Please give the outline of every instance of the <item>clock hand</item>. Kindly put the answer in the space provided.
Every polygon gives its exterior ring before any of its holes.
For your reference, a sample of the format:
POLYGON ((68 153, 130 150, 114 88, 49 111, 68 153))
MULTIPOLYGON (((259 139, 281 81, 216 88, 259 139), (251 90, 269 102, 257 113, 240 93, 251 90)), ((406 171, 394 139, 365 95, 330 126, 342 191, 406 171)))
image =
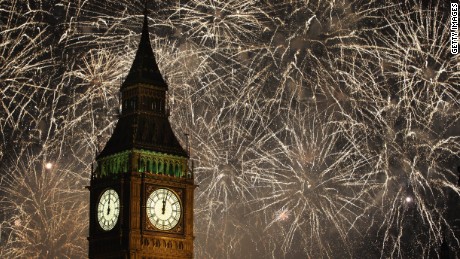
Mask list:
POLYGON ((166 201, 168 197, 169 193, 166 193, 166 195, 163 200, 162 203, 163 201, 162 211, 163 216, 165 212, 165 207, 166 201))
POLYGON ((110 206, 111 196, 111 192, 109 192, 108 206, 107 215, 111 214, 110 213, 110 206))

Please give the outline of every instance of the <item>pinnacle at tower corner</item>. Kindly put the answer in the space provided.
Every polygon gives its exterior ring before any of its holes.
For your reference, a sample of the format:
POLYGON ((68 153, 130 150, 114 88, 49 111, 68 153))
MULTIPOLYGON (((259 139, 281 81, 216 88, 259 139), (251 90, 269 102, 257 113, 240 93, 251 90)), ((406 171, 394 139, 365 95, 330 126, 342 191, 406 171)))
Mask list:
POLYGON ((175 136, 169 122, 166 94, 168 87, 158 68, 149 37, 147 13, 145 13, 141 38, 137 52, 129 73, 121 86, 121 100, 122 110, 113 134, 104 148, 96 158, 97 166, 91 173, 90 188, 89 237, 89 258, 173 258, 178 259, 193 258, 193 220, 194 176, 188 165, 188 155, 175 136))

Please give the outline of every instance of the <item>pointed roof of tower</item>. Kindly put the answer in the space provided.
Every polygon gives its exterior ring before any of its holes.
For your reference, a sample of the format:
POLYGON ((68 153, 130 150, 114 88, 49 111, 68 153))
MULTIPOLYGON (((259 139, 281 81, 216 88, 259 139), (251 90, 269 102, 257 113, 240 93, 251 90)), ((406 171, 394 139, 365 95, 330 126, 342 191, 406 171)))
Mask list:
MULTIPOLYGON (((187 153, 182 147, 176 137, 169 122, 166 111, 165 102, 165 94, 157 97, 162 99, 163 108, 160 112, 160 116, 153 111, 153 107, 147 107, 139 103, 136 107, 134 112, 132 111, 120 117, 112 135, 106 144, 103 150, 98 154, 97 159, 128 150, 136 149, 152 151, 173 155, 188 157, 187 153)), ((144 20, 141 38, 137 52, 130 71, 125 81, 121 87, 122 97, 125 92, 124 88, 131 86, 136 89, 146 89, 157 88, 158 92, 163 92, 167 91, 168 87, 161 74, 156 63, 155 57, 150 42, 148 29, 147 12, 145 11, 144 16, 144 20)), ((134 91, 131 93, 140 96, 140 91, 134 91)))
POLYGON ((130 70, 124 82, 121 87, 123 88, 131 85, 140 83, 153 84, 158 87, 167 89, 168 87, 159 70, 153 50, 150 41, 148 26, 148 18, 147 9, 145 9, 144 14, 144 19, 141 38, 135 58, 133 62, 130 70))

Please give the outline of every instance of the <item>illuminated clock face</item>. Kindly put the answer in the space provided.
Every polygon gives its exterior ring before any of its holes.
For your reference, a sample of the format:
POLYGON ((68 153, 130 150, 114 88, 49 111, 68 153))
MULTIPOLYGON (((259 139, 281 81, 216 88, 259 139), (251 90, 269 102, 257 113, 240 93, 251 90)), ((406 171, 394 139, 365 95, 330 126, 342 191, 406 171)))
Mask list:
POLYGON ((150 221, 157 229, 162 230, 169 230, 175 227, 178 223, 181 216, 181 204, 179 199, 177 195, 172 191, 168 189, 161 188, 152 192, 149 196, 147 200, 146 209, 147 215, 150 221))
POLYGON ((103 230, 108 231, 114 228, 117 222, 119 216, 120 208, 120 202, 119 197, 116 191, 112 189, 106 189, 100 197, 97 209, 97 216, 99 224, 103 230))

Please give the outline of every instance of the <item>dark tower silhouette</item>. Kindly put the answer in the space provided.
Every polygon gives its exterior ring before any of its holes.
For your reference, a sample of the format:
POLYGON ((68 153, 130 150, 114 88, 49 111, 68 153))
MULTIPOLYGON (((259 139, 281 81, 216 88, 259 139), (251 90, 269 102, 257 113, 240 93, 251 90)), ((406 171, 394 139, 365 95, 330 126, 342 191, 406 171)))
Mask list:
POLYGON ((89 258, 193 258, 193 216, 194 176, 188 166, 188 154, 179 143, 173 132, 168 119, 167 91, 168 87, 160 72, 150 43, 147 12, 145 12, 141 38, 137 52, 129 73, 121 86, 121 100, 122 110, 113 134, 102 151, 96 158, 97 167, 92 171, 90 185, 89 242, 89 258))

